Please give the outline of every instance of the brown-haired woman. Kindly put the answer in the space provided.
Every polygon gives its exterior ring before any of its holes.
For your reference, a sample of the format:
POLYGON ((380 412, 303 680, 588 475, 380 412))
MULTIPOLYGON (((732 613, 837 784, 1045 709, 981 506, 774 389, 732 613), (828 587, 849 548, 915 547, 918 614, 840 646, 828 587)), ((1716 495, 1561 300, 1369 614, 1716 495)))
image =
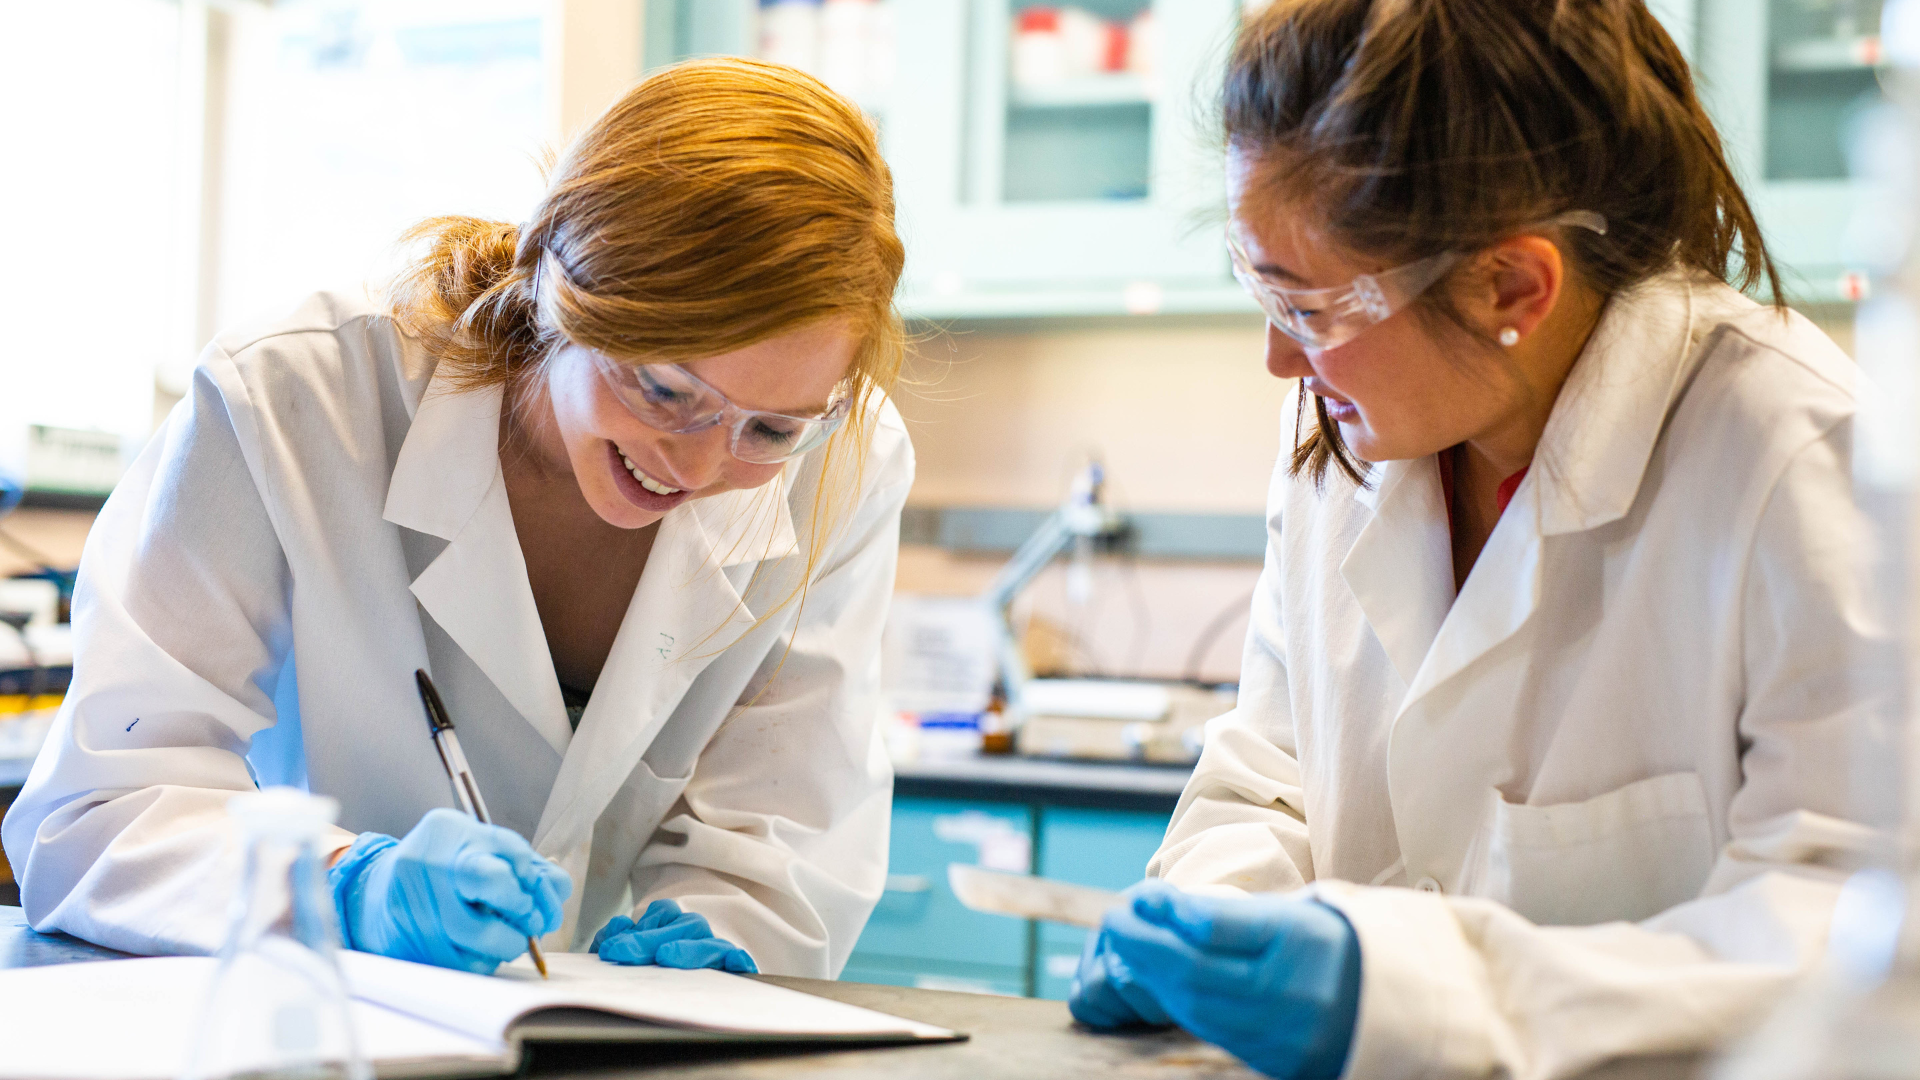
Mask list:
POLYGON ((1216 724, 1146 881, 1090 941, 1070 1004, 1094 1026, 1175 1020, 1276 1077, 1566 1076, 1615 1057, 1702 1049, 1751 1021, 1823 941, 1841 865, 1870 838, 1847 775, 1868 702, 1847 676, 1879 639, 1849 572, 1859 526, 1849 480, 1854 369, 1809 322, 1730 288, 1776 279, 1761 237, 1677 49, 1641 0, 1278 0, 1241 31, 1223 94, 1234 265, 1269 315, 1267 367, 1300 382, 1296 449, 1273 478, 1267 567, 1255 602, 1238 709, 1216 724))
POLYGON ((644 80, 571 144, 525 226, 442 218, 416 230, 425 253, 383 301, 321 293, 281 324, 216 338, 183 401, 105 506, 82 559, 74 684, 36 771, 4 824, 30 922, 136 953, 217 949, 238 868, 223 803, 259 783, 295 783, 340 800, 330 881, 352 947, 487 972, 541 934, 555 950, 595 945, 608 960, 833 976, 843 964, 884 882, 891 773, 876 734, 876 666, 913 454, 887 397, 902 343, 891 299, 902 264, 888 171, 861 113, 809 77, 767 64, 720 60, 674 67, 644 80), (497 827, 461 818, 422 719, 413 671, 432 671, 497 827))

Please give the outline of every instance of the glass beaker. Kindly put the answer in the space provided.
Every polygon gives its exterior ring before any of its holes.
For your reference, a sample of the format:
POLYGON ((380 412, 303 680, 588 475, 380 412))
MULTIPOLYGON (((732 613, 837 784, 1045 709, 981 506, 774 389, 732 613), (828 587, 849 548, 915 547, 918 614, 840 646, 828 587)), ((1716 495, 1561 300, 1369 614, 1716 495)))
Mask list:
POLYGON ((336 915, 325 886, 325 870, 317 856, 317 844, 337 815, 338 803, 290 788, 271 788, 234 797, 227 805, 245 847, 242 883, 233 901, 228 932, 202 1013, 184 1080, 255 1078, 278 1080, 370 1080, 372 1074, 361 1053, 351 1017, 348 992, 337 961, 336 915))

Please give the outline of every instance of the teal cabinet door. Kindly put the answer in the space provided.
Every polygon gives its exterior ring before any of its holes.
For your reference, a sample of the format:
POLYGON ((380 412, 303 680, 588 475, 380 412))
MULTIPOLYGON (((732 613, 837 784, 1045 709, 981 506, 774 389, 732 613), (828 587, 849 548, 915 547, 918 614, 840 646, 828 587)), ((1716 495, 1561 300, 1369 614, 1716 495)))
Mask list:
MULTIPOLYGON (((1143 878, 1147 862, 1158 848, 1171 818, 1166 814, 1134 811, 1046 808, 1042 810, 1038 871, 1041 876, 1116 891, 1126 888, 1143 878)), ((1064 1001, 1088 931, 1075 927, 1042 922, 1039 927, 1035 978, 1036 996, 1064 1001)))
POLYGON ((1027 921, 970 911, 961 905, 946 883, 949 863, 979 864, 986 848, 988 862, 1009 870, 1030 848, 1034 817, 1026 806, 903 798, 894 802, 887 889, 860 937, 843 979, 944 989, 1025 994, 1030 966, 1030 927, 1027 921))
POLYGON ((839 976, 845 981, 959 992, 979 993, 1018 997, 1027 995, 1027 968, 1002 965, 973 965, 921 959, 914 960, 856 955, 839 976))

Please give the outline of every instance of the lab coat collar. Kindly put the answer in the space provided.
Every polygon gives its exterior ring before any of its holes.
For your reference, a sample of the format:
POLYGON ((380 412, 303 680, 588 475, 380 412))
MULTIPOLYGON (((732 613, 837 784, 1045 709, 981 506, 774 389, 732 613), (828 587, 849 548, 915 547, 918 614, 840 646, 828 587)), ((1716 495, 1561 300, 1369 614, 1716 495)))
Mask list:
POLYGON ((383 514, 385 521, 450 541, 460 533, 500 476, 498 457, 498 429, 503 396, 499 386, 463 391, 453 386, 447 372, 437 369, 413 412, 413 418, 393 470, 383 514))
MULTIPOLYGON (((503 396, 498 386, 461 392, 438 370, 420 401, 390 482, 384 517, 392 523, 450 541, 410 586, 424 609, 470 657, 557 753, 567 755, 576 737, 570 726, 514 526, 498 456, 498 429, 503 396)), ((598 711, 631 711, 636 700, 656 701, 667 711, 705 661, 689 657, 659 678, 639 673, 627 655, 662 648, 661 633, 680 644, 661 657, 680 659, 695 639, 723 643, 758 618, 752 606, 770 607, 784 592, 748 586, 763 561, 786 558, 799 548, 787 501, 795 468, 791 466, 758 489, 728 492, 684 504, 667 514, 592 701, 618 703, 597 709, 591 704, 582 731, 598 711)), ((648 740, 666 714, 642 710, 652 725, 648 740)))
POLYGON ((1403 709, 1519 631, 1538 605, 1541 549, 1545 536, 1596 528, 1628 513, 1668 413, 1692 373, 1696 342, 1713 318, 1696 314, 1695 284, 1677 272, 1651 280, 1612 299, 1557 399, 1530 472, 1496 526, 1459 596, 1454 595, 1451 540, 1436 458, 1377 463, 1354 498, 1372 512, 1340 567, 1344 578, 1398 674, 1408 685, 1403 709))
POLYGON ((1697 294, 1710 288, 1678 272, 1659 276, 1613 297, 1562 388, 1536 451, 1526 486, 1538 488, 1537 521, 1541 535, 1552 536, 1593 529, 1623 517, 1631 507, 1667 417, 1696 366, 1691 363, 1700 334, 1697 294))
POLYGON ((449 541, 445 549, 412 581, 411 590, 425 611, 475 663, 557 753, 565 753, 572 734, 516 534, 498 455, 498 434, 503 395, 498 386, 466 391, 455 389, 444 370, 436 371, 420 401, 395 464, 383 517, 396 525, 449 541))
POLYGON ((596 819, 633 773, 695 679, 730 645, 747 634, 785 598, 789 574, 769 574, 767 581, 755 581, 762 569, 798 552, 788 504, 795 469, 791 466, 759 489, 724 493, 683 505, 664 517, 645 569, 560 772, 533 841, 541 851, 580 851, 589 842, 596 819))
POLYGON ((688 518, 706 546, 706 561, 724 568, 734 568, 790 556, 799 548, 790 510, 790 494, 796 467, 790 462, 772 481, 756 489, 731 491, 689 502, 668 515, 669 522, 677 515, 688 518))
POLYGON ((1433 457, 1414 460, 1376 463, 1370 471, 1367 484, 1357 489, 1355 499, 1373 511, 1339 569, 1402 681, 1411 685, 1454 600, 1451 539, 1446 526, 1446 509, 1433 457))
MULTIPOLYGON (((1704 330, 1698 309, 1695 296, 1703 287, 1681 272, 1658 276, 1612 298, 1559 394, 1539 444, 1525 486, 1542 490, 1536 516, 1542 536, 1593 529, 1624 516, 1631 506, 1667 416, 1694 368, 1689 362, 1704 330)), ((1434 459, 1375 463, 1353 498, 1378 515, 1407 475, 1433 473, 1434 459)))

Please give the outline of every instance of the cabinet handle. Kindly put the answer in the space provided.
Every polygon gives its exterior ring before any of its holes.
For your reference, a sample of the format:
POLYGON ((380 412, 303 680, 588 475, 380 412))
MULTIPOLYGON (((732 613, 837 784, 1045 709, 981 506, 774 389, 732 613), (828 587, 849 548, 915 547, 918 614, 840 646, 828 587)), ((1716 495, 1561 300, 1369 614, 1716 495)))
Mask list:
POLYGON ((885 892, 914 894, 930 892, 932 886, 930 879, 922 875, 900 875, 890 874, 885 878, 885 892))

